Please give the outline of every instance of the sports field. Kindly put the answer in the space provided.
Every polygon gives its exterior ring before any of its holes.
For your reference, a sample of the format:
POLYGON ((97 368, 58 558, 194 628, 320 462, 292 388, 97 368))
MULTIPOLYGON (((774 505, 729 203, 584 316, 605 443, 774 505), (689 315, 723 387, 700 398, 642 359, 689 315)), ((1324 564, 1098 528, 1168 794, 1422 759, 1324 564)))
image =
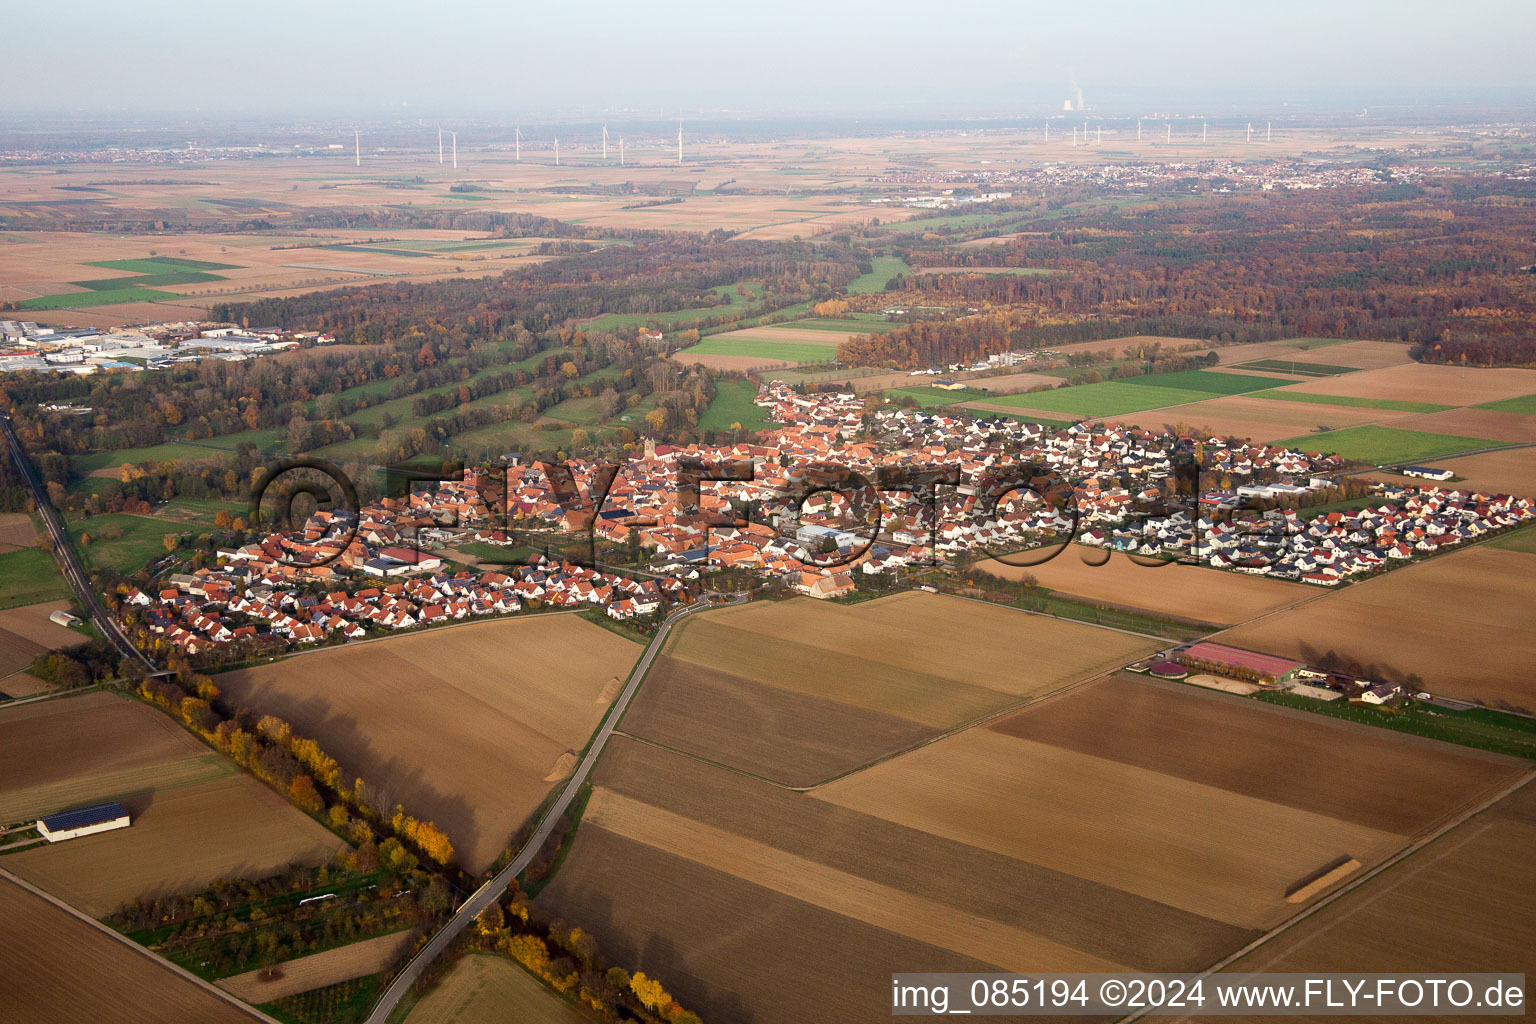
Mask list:
POLYGON ((550 772, 565 752, 582 749, 641 651, 636 644, 570 613, 469 624, 297 656, 279 663, 219 676, 220 687, 243 707, 284 717, 301 734, 316 739, 343 767, 420 818, 432 820, 448 834, 465 869, 478 872, 493 861, 550 789, 550 772))

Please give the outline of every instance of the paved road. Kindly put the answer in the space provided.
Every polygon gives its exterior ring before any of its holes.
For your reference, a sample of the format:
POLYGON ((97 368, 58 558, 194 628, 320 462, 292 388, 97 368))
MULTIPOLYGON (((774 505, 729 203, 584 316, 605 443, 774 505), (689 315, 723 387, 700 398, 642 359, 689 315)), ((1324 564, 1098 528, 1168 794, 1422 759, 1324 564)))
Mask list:
POLYGON ((90 583, 89 577, 70 543, 62 522, 14 433, 8 416, 0 416, 0 429, 4 434, 13 460, 32 493, 36 508, 53 542, 55 554, 82 607, 86 610, 100 632, 124 658, 136 659, 152 673, 157 668, 128 639, 118 624, 105 609, 90 583))
POLYGON ((402 969, 382 995, 367 1019, 366 1024, 383 1024, 420 974, 482 910, 502 897, 510 880, 526 868, 553 831, 561 816, 574 800, 599 758, 665 641, 673 625, 689 615, 707 608, 744 603, 746 596, 733 596, 730 600, 714 604, 703 602, 685 607, 668 616, 638 662, 593 739, 584 758, 533 834, 509 864, 467 898, 454 915, 402 969))

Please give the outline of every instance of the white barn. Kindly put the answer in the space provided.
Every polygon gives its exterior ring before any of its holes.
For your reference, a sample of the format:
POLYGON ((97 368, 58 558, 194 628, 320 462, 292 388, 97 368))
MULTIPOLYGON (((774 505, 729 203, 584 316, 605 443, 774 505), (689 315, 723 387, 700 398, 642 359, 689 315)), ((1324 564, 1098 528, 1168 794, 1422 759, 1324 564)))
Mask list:
POLYGON ((130 821, 128 813, 122 804, 113 802, 60 813, 39 819, 36 825, 37 831, 50 842, 58 842, 117 829, 129 827, 130 821))

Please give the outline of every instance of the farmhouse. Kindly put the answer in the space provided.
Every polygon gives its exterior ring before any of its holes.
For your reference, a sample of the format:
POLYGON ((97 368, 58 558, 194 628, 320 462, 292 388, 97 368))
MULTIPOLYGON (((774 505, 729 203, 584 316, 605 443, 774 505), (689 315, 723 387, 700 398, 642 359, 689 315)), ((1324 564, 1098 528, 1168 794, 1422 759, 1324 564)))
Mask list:
POLYGON ((1178 655, 1179 660, 1190 667, 1235 677, 1280 684, 1295 682, 1306 666, 1298 662, 1214 643, 1202 642, 1190 646, 1178 655))
POLYGON ((128 813, 121 803, 113 802, 56 814, 39 819, 36 824, 37 831, 51 843, 58 842, 112 830, 129 827, 130 821, 128 813))

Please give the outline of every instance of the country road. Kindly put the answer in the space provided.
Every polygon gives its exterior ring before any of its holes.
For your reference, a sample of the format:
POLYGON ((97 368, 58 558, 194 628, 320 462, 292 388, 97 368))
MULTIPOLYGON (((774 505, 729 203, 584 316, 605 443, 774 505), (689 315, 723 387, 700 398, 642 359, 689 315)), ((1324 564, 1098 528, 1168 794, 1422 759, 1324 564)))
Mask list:
POLYGON ((138 661, 153 673, 157 667, 130 642, 115 619, 109 614, 92 588, 87 574, 69 540, 58 512, 54 509, 40 480, 36 475, 12 428, 9 416, 0 416, 0 429, 4 433, 12 459, 32 493, 36 509, 52 540, 55 554, 70 585, 97 628, 122 657, 138 661))
POLYGON ((705 601, 682 608, 667 617, 635 666, 626 684, 602 722, 581 762, 532 835, 509 864, 467 898, 452 917, 402 969, 383 993, 367 1019, 366 1024, 383 1024, 423 971, 481 911, 502 897, 510 880, 525 869, 548 838, 590 774, 674 625, 689 615, 709 608, 744 603, 747 597, 737 595, 717 605, 705 601))

